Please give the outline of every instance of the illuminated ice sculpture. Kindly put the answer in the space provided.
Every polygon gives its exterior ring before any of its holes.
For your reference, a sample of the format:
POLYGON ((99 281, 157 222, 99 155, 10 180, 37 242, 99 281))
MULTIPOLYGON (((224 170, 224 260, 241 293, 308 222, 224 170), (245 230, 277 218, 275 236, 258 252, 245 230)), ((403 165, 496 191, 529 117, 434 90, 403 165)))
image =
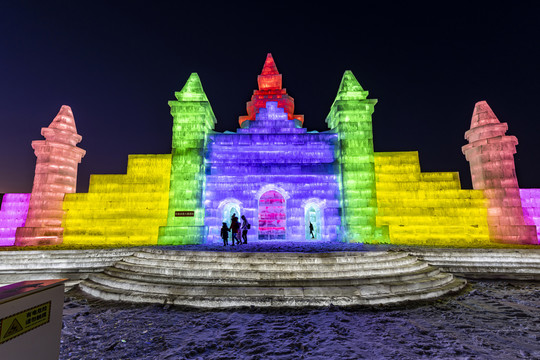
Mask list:
POLYGON ((230 224, 231 216, 246 216, 251 225, 247 241, 283 240, 288 241, 339 241, 436 246, 483 247, 495 242, 518 244, 537 244, 540 225, 540 189, 518 189, 513 160, 517 138, 505 135, 507 124, 501 124, 485 102, 476 104, 470 130, 465 134, 469 144, 462 149, 470 163, 474 190, 461 189, 459 174, 455 172, 421 172, 418 151, 374 152, 372 118, 377 99, 371 99, 350 70, 345 72, 326 120, 329 130, 321 132, 306 130, 303 115, 294 114, 294 100, 282 86, 283 79, 272 56, 268 54, 257 80, 258 85, 246 107, 247 115, 239 117, 239 127, 236 131, 214 132, 216 118, 197 74, 193 73, 170 104, 173 121, 171 154, 129 155, 126 175, 91 175, 88 193, 74 193, 77 165, 85 151, 75 147, 81 137, 77 134, 70 109, 64 106, 51 126, 43 130, 46 140, 32 142, 38 158, 35 179, 25 226, 28 196, 24 194, 5 194, 0 213, 0 246, 12 245, 15 226, 20 226, 16 233, 16 245, 64 243, 69 246, 116 246, 220 243, 220 229, 223 222, 230 224))
POLYGON ((474 189, 482 189, 489 202, 488 209, 488 221, 491 239, 497 242, 524 244, 536 244, 538 240, 535 226, 526 225, 521 202, 520 191, 515 171, 514 156, 518 142, 517 137, 504 135, 508 128, 507 123, 501 123, 485 101, 480 101, 475 105, 470 128, 465 134, 465 138, 470 143, 463 146, 462 150, 470 164, 472 182, 474 189))
POLYGON ((62 223, 64 212, 62 207, 65 193, 72 193, 76 191, 77 172, 78 166, 86 151, 75 146, 83 139, 77 132, 73 115, 70 107, 64 105, 47 128, 42 128, 41 133, 45 140, 36 140, 31 143, 37 158, 33 186, 29 204, 28 213, 24 227, 19 227, 16 231, 15 245, 19 246, 38 245, 50 245, 62 243, 62 236, 63 232, 62 223))

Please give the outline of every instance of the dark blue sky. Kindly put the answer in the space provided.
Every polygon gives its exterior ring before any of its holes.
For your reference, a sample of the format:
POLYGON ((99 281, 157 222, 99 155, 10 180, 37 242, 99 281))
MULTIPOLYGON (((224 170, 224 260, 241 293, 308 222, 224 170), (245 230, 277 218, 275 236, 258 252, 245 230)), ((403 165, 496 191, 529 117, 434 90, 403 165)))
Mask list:
POLYGON ((296 113, 305 114, 305 126, 311 130, 326 130, 325 119, 345 70, 351 69, 371 97, 379 99, 373 118, 376 151, 418 150, 423 171, 459 171, 464 187, 470 187, 469 167, 461 151, 475 101, 487 100, 500 120, 509 124, 509 134, 517 136, 520 142, 515 162, 521 187, 540 187, 537 160, 540 150, 537 146, 540 127, 536 110, 540 93, 539 49, 540 29, 540 4, 523 2, 502 6, 430 2, 434 5, 395 5, 379 2, 375 5, 358 1, 353 7, 332 2, 319 7, 312 2, 309 7, 277 2, 251 2, 238 5, 226 2, 216 7, 209 2, 116 2, 42 1, 9 1, 0 3, 0 192, 31 192, 35 162, 30 141, 41 139, 40 128, 49 125, 62 104, 71 105, 86 154, 79 168, 79 191, 86 191, 90 173, 126 173, 127 154, 166 153, 170 151, 172 121, 167 103, 183 85, 191 72, 198 72, 218 120, 216 131, 236 130, 238 115, 243 115, 268 51, 272 53, 289 94, 295 98, 296 113))

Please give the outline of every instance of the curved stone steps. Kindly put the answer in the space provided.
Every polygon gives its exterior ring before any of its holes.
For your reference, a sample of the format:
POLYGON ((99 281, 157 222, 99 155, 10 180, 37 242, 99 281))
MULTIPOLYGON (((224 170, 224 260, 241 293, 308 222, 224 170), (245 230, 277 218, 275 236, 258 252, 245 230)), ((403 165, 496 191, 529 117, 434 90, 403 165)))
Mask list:
POLYGON ((24 251, 0 251, 0 284, 11 284, 19 281, 34 280, 40 280, 66 278, 69 279, 66 283, 66 290, 77 284, 83 279, 87 277, 89 273, 102 272, 104 268, 112 265, 124 257, 131 256, 136 249, 122 248, 124 249, 103 249, 81 250, 56 250, 38 251, 34 250, 24 251))
POLYGON ((445 285, 453 281, 453 275, 445 273, 441 273, 432 277, 408 281, 393 281, 376 284, 368 284, 361 286, 337 286, 329 284, 325 286, 245 286, 201 285, 177 285, 143 282, 124 279, 113 278, 104 274, 94 274, 89 276, 89 280, 100 285, 121 290, 148 293, 165 294, 175 296, 184 296, 237 297, 241 296, 252 297, 275 297, 284 296, 315 297, 330 294, 334 296, 354 297, 359 296, 366 297, 374 295, 402 294, 416 290, 423 290, 445 285))
POLYGON ((438 268, 430 266, 424 266, 420 269, 402 274, 395 274, 361 277, 349 277, 305 279, 255 279, 231 277, 227 278, 187 277, 172 277, 168 275, 153 274, 124 270, 113 266, 105 269, 103 273, 112 277, 120 278, 138 281, 177 285, 200 285, 217 284, 221 286, 301 286, 311 286, 334 285, 338 286, 345 285, 351 285, 356 286, 386 282, 391 280, 400 281, 409 281, 434 276, 441 272, 438 268))
POLYGON ((382 269, 393 267, 405 266, 417 262, 416 257, 412 257, 407 254, 401 254, 391 257, 372 258, 372 261, 366 261, 358 256, 362 261, 358 262, 353 261, 341 262, 334 261, 317 263, 312 261, 306 262, 301 258, 294 262, 267 261, 273 258, 280 259, 273 256, 269 256, 262 261, 256 258, 250 258, 246 257, 234 259, 238 261, 222 261, 218 258, 210 260, 206 258, 199 260, 194 258, 189 260, 185 260, 181 258, 177 260, 167 260, 156 258, 142 258, 136 255, 123 259, 124 263, 134 266, 157 267, 162 268, 200 270, 207 270, 226 271, 230 270, 245 271, 282 271, 283 267, 291 271, 305 272, 316 271, 318 272, 321 267, 329 271, 351 271, 369 269, 382 269))
POLYGON ((540 280, 540 249, 438 249, 406 248, 406 253, 414 254, 423 260, 446 271, 454 273, 464 277, 479 279, 497 279, 530 280, 540 280))
POLYGON ((205 251, 177 251, 177 256, 174 251, 151 248, 146 248, 133 254, 133 258, 148 259, 170 260, 177 261, 200 261, 209 262, 218 261, 222 263, 237 263, 247 260, 254 261, 258 263, 299 263, 297 262, 318 264, 325 263, 346 263, 353 262, 358 263, 362 262, 371 263, 375 261, 381 261, 402 258, 408 255, 398 251, 341 252, 313 253, 293 253, 281 252, 277 253, 251 252, 205 251))
POLYGON ((277 296, 227 297, 220 296, 216 297, 204 296, 173 296, 165 293, 152 293, 132 291, 126 291, 101 285, 88 280, 80 283, 79 287, 85 292, 93 296, 107 300, 142 303, 149 303, 168 304, 201 308, 233 308, 246 306, 269 307, 305 307, 328 306, 333 305, 338 306, 393 305, 408 302, 432 300, 460 290, 467 284, 463 279, 453 279, 455 280, 442 286, 419 291, 411 291, 400 294, 389 294, 366 297, 357 296, 353 298, 346 296, 331 296, 331 295, 308 297, 277 296))
POLYGON ((134 264, 125 259, 116 263, 114 267, 125 270, 150 274, 156 274, 177 277, 187 278, 252 279, 268 280, 275 279, 281 280, 286 279, 315 279, 324 278, 331 279, 361 277, 369 277, 393 274, 394 275, 426 268, 429 264, 417 261, 414 257, 410 257, 408 262, 394 265, 390 264, 384 267, 366 268, 347 270, 328 270, 321 266, 321 269, 314 269, 311 271, 298 271, 289 269, 281 270, 241 269, 221 269, 217 268, 199 269, 195 269, 171 267, 149 266, 134 264))
POLYGON ((103 299, 135 302, 166 303, 196 307, 219 308, 245 306, 307 306, 392 304, 408 301, 429 299, 460 290, 467 282, 444 273, 406 254, 392 253, 356 253, 352 254, 334 253, 265 253, 201 252, 201 262, 196 261, 196 254, 186 254, 182 251, 147 251, 146 249, 120 261, 100 274, 92 274, 79 285, 83 291, 103 299))

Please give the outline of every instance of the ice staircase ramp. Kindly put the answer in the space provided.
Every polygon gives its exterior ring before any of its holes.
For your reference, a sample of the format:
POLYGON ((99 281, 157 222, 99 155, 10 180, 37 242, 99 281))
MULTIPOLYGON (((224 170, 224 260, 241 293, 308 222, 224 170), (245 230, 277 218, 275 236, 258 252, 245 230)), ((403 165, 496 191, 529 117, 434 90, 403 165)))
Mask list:
POLYGON ((92 274, 78 286, 85 292, 101 299, 131 302, 169 304, 202 308, 232 308, 248 306, 263 307, 344 306, 363 305, 390 305, 434 299, 459 291, 466 285, 465 281, 402 252, 343 252, 309 253, 242 252, 190 251, 163 250, 150 248, 137 251, 99 273, 92 274))

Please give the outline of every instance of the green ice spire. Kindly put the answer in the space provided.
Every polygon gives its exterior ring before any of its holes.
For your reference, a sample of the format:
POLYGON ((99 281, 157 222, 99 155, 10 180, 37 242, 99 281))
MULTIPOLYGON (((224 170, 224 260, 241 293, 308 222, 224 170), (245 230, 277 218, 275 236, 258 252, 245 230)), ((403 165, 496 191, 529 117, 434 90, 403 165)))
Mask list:
POLYGON ((364 90, 354 75, 349 69, 344 73, 335 101, 342 100, 359 100, 366 99, 369 93, 370 92, 364 90))
POLYGON ((158 244, 178 244, 199 243, 205 235, 203 198, 205 185, 204 158, 208 133, 213 130, 216 119, 197 73, 192 73, 181 91, 174 93, 177 100, 169 101, 173 118, 172 161, 170 184, 169 203, 167 226, 160 228, 158 244), (194 216, 184 216, 192 212, 194 216))
POLYGON ((199 77, 197 73, 192 73, 186 82, 184 86, 181 91, 175 92, 175 96, 178 101, 208 101, 208 100, 204 91, 199 77))
POLYGON ((326 120, 330 128, 339 134, 339 152, 338 159, 342 196, 343 222, 347 239, 352 242, 388 242, 387 229, 376 228, 377 203, 376 198, 374 156, 372 125, 372 115, 377 99, 367 99, 368 91, 365 92, 351 71, 345 71, 338 92, 326 120))

